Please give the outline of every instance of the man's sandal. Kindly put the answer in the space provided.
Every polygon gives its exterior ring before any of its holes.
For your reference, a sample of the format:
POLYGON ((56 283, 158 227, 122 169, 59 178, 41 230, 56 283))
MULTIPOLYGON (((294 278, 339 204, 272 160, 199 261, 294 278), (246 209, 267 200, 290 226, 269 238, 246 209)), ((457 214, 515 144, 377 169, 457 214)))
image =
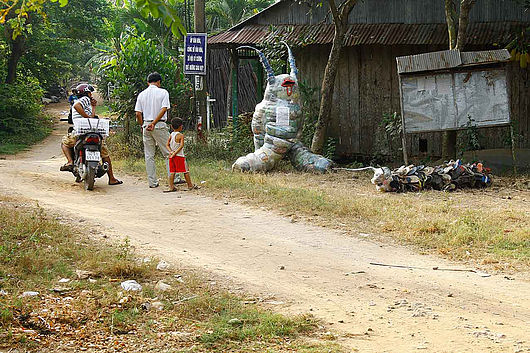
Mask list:
POLYGON ((64 164, 64 165, 60 167, 60 171, 67 171, 72 172, 73 170, 73 164, 64 164))

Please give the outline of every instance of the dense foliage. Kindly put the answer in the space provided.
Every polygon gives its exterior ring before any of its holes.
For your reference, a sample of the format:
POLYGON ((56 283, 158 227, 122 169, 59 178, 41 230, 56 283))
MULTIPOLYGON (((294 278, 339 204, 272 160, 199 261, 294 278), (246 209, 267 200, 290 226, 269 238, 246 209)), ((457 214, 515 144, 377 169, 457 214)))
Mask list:
POLYGON ((180 71, 182 66, 179 60, 160 52, 155 41, 146 38, 142 35, 137 35, 133 32, 123 37, 124 41, 120 51, 109 57, 99 72, 99 79, 100 87, 105 87, 110 83, 114 88, 110 97, 112 109, 118 114, 125 127, 128 138, 134 147, 141 147, 140 129, 135 128, 135 115, 134 108, 138 94, 147 87, 147 77, 150 72, 157 71, 162 75, 162 87, 168 91, 170 96, 171 108, 169 113, 171 118, 178 116, 185 119, 190 116, 188 99, 191 95, 191 88, 180 71))
POLYGON ((211 0, 206 3, 206 12, 208 27, 213 32, 227 29, 234 26, 238 23, 264 9, 274 2, 270 0, 211 0))
POLYGON ((10 146, 23 146, 41 140, 47 133, 51 123, 41 116, 41 110, 40 99, 42 95, 42 91, 36 82, 24 82, 26 83, 4 84, 0 84, 0 153, 7 153, 14 152, 10 146))

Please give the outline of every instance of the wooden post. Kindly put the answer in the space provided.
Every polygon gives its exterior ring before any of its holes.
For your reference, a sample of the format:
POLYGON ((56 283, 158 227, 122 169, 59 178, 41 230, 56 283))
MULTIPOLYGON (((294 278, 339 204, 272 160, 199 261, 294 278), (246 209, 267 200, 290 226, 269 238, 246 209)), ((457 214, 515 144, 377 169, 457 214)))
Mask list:
MULTIPOLYGON (((197 109, 197 114, 198 120, 202 123, 202 127, 201 134, 204 129, 206 120, 206 103, 208 87, 206 78, 206 74, 205 76, 201 77, 202 83, 202 89, 196 91, 195 93, 197 109)), ((194 0, 194 13, 195 33, 206 33, 205 3, 205 0, 194 0)), ((205 53, 205 58, 207 57, 207 53, 205 53)))
POLYGON ((401 133, 402 144, 403 158, 405 166, 409 165, 408 164, 408 158, 406 142, 406 137, 405 122, 404 117, 403 100, 403 96, 401 80, 401 77, 398 73, 398 80, 400 95, 401 120, 401 127, 402 135, 401 133))
POLYGON ((510 123, 511 144, 512 159, 513 167, 513 171, 515 176, 517 173, 516 157, 515 146, 515 140, 514 133, 513 124, 510 123))
POLYGON ((238 121, 238 78, 239 60, 237 52, 237 49, 232 49, 231 72, 231 76, 232 86, 231 88, 232 92, 231 97, 232 95, 232 112, 231 110, 233 120, 233 124, 234 128, 237 127, 238 121))

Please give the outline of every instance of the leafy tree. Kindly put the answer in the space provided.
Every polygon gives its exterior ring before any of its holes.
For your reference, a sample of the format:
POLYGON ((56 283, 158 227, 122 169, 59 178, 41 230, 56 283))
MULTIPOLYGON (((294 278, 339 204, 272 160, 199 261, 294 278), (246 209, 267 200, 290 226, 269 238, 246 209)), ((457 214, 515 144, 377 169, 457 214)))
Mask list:
POLYGON ((206 3, 206 14, 209 29, 214 31, 223 30, 232 27, 238 23, 258 12, 270 5, 273 2, 270 0, 212 0, 206 3))
POLYGON ((179 4, 178 0, 135 0, 134 5, 133 5, 131 0, 118 0, 117 4, 126 7, 135 7, 144 18, 148 18, 150 16, 156 19, 160 19, 165 26, 170 29, 173 35, 178 38, 183 36, 187 33, 186 29, 183 25, 177 9, 179 4))
POLYGON ((28 23, 24 32, 13 39, 12 29, 8 23, 4 24, 4 35, 3 39, 9 47, 5 83, 11 83, 15 82, 18 66, 22 64, 21 70, 25 76, 29 75, 37 77, 45 86, 49 82, 66 76, 74 70, 80 70, 82 65, 90 56, 91 41, 105 36, 105 18, 109 5, 106 0, 94 0, 89 2, 80 0, 70 0, 69 6, 63 7, 54 6, 50 3, 44 4, 40 12, 28 13, 28 23))
POLYGON ((171 108, 169 113, 186 117, 188 113, 186 109, 191 90, 183 75, 180 71, 181 63, 170 56, 159 52, 156 42, 141 35, 137 35, 133 32, 125 38, 120 51, 109 57, 107 62, 101 66, 98 75, 103 82, 111 82, 115 87, 112 93, 112 107, 119 115, 125 126, 128 139, 132 146, 140 151, 142 144, 140 130, 132 128, 131 123, 135 118, 134 108, 138 94, 147 87, 147 75, 155 70, 162 75, 162 86, 170 93, 171 108))
MULTIPOLYGON (((4 34, 8 41, 10 49, 10 54, 7 63, 6 83, 14 83, 16 76, 16 68, 20 59, 26 49, 26 37, 32 33, 32 25, 36 17, 46 18, 45 7, 49 2, 57 2, 57 0, 27 0, 23 1, 17 0, 3 0, 0 12, 0 25, 4 25, 4 34)), ((68 0, 60 0, 60 6, 63 7, 67 4, 68 0)))
POLYGON ((41 115, 41 107, 40 100, 42 95, 42 91, 35 80, 27 80, 23 83, 3 84, 0 85, 0 151, 3 153, 12 153, 14 149, 5 147, 8 145, 16 145, 19 149, 25 145, 37 142, 47 135, 50 122, 46 118, 41 115))
POLYGON ((68 0, 27 0, 23 1, 17 0, 2 0, 2 7, 0 10, 0 25, 8 22, 11 36, 13 39, 22 34, 24 30, 31 31, 30 25, 29 19, 31 15, 35 13, 41 15, 42 17, 46 17, 45 7, 49 3, 54 3, 59 2, 60 6, 63 7, 67 5, 68 0))

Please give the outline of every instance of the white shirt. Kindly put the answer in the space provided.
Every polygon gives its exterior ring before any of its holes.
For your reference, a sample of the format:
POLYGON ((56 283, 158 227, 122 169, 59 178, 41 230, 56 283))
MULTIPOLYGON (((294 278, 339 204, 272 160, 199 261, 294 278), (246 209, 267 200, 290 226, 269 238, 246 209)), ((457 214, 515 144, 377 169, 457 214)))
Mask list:
POLYGON ((79 113, 74 107, 76 104, 80 103, 82 108, 88 116, 92 116, 92 109, 91 100, 88 96, 84 96, 79 99, 74 101, 74 103, 71 108, 72 112, 72 119, 76 119, 83 118, 79 113))
MULTIPOLYGON (((163 107, 170 108, 169 94, 167 90, 158 87, 154 84, 150 84, 147 88, 138 95, 135 107, 135 111, 143 113, 143 117, 144 125, 147 125, 144 123, 149 123, 155 120, 160 111, 163 107)), ((161 119, 159 123, 167 121, 167 111, 161 119)), ((161 124, 165 127, 165 123, 161 124)), ((158 123, 156 127, 159 127, 158 123)))

